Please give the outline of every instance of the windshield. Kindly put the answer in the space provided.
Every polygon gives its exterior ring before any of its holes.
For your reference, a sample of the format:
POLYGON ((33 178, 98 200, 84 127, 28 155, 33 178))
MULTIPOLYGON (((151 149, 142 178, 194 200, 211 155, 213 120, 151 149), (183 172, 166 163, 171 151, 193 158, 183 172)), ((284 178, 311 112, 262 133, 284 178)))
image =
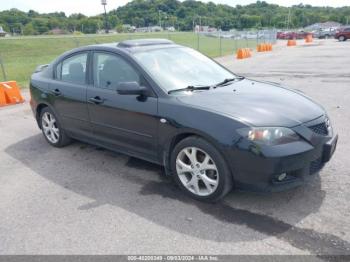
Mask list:
POLYGON ((183 88, 190 86, 203 86, 214 85, 226 79, 235 77, 235 75, 217 64, 213 61, 200 53, 190 48, 182 47, 178 47, 174 48, 167 48, 135 53, 134 55, 139 62, 145 69, 162 88, 167 91, 183 88))

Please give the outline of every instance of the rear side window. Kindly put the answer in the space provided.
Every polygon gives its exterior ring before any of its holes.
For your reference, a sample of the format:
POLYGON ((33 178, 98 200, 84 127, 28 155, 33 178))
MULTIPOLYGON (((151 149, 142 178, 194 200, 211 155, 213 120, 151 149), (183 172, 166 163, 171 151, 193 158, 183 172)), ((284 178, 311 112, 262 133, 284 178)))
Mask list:
POLYGON ((94 83, 96 87, 108 89, 115 89, 120 82, 136 82, 140 84, 140 74, 126 61, 120 56, 112 54, 104 53, 94 53, 93 65, 94 83))
POLYGON ((56 76, 56 79, 61 79, 61 73, 62 67, 62 63, 59 63, 56 67, 56 74, 55 72, 56 76))
POLYGON ((63 81, 78 84, 85 84, 86 80, 87 55, 87 53, 79 53, 81 54, 74 55, 66 59, 56 66, 56 78, 63 81))

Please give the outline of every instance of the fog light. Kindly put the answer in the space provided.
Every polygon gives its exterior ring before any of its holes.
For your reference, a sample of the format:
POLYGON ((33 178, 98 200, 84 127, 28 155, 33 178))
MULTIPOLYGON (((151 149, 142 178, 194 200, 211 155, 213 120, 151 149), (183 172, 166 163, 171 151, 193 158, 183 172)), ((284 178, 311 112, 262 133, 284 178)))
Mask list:
POLYGON ((278 174, 277 179, 278 181, 282 181, 286 178, 287 174, 285 173, 283 173, 279 175, 278 174))

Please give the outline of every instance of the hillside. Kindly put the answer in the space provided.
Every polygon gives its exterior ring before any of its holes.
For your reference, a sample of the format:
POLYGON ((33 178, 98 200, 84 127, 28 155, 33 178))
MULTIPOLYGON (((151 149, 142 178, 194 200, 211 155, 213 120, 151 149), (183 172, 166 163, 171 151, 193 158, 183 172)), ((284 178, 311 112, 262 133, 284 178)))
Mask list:
MULTIPOLYGON (((267 3, 263 1, 259 1, 253 4, 242 6, 238 5, 234 7, 232 6, 189 0, 181 2, 177 0, 135 0, 125 5, 113 10, 108 13, 108 24, 109 28, 117 28, 120 32, 122 29, 122 24, 129 24, 138 27, 157 25, 168 26, 174 26, 178 29, 184 31, 192 30, 194 23, 197 24, 207 25, 224 30, 250 28, 272 27, 283 28, 287 26, 297 28, 312 24, 318 22, 324 22, 329 20, 339 22, 345 25, 350 19, 350 7, 333 8, 331 7, 313 7, 309 5, 299 5, 289 8, 267 3), (288 15, 290 11, 290 18, 288 23, 288 15)), ((25 12, 15 9, 0 12, 0 25, 2 25, 5 31, 26 35, 47 34, 53 29, 61 29, 63 33, 67 32, 80 31, 84 33, 95 33, 104 27, 104 19, 103 15, 88 17, 81 14, 75 14, 68 16, 63 12, 59 12, 47 14, 40 14, 32 10, 25 12)))

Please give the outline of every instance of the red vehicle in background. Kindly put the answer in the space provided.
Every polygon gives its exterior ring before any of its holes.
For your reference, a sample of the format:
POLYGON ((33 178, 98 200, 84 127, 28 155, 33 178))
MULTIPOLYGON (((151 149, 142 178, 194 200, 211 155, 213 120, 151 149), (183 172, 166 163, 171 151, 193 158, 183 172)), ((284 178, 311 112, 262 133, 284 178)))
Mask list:
POLYGON ((307 35, 311 34, 313 34, 308 32, 302 31, 296 31, 298 32, 292 31, 286 31, 284 32, 277 32, 277 39, 282 39, 286 40, 293 39, 304 39, 307 35))
POLYGON ((340 41, 347 41, 345 40, 350 39, 350 27, 343 27, 345 28, 340 28, 336 31, 335 38, 339 40, 340 41))

